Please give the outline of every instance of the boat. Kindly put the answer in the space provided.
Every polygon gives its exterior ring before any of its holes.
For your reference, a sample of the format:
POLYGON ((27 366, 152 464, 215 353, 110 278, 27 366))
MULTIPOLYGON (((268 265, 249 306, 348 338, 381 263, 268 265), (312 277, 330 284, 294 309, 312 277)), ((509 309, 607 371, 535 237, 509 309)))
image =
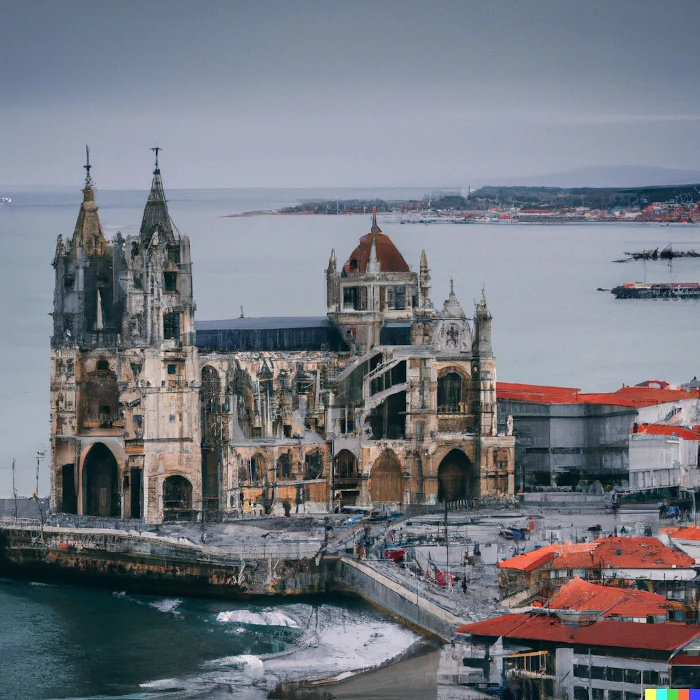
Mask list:
POLYGON ((627 283, 612 289, 611 292, 617 299, 627 299, 631 298, 642 299, 696 299, 700 298, 700 283, 694 282, 675 282, 671 283, 627 283))
POLYGON ((9 197, 0 197, 0 205, 7 204, 12 202, 12 199, 9 197))

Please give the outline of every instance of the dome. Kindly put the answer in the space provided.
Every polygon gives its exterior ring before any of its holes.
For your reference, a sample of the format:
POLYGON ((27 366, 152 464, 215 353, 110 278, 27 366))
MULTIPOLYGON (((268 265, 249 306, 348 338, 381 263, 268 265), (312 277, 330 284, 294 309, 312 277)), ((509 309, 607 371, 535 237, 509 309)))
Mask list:
POLYGON ((351 254, 343 267, 343 275, 362 274, 366 272, 371 253, 373 238, 375 243, 377 259, 380 265, 380 272, 410 272, 409 267, 402 255, 390 238, 380 230, 377 226, 373 226, 372 231, 361 238, 359 244, 351 254))

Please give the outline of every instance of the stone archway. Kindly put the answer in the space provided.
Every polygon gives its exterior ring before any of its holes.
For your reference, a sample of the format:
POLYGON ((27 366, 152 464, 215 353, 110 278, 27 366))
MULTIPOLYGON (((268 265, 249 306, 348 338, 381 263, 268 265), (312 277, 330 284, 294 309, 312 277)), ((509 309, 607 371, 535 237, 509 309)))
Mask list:
POLYGON ((438 501, 442 503, 460 501, 476 497, 478 493, 478 480, 472 463, 464 452, 458 449, 453 449, 442 460, 438 469, 438 501))
POLYGON ((372 503, 402 503, 404 489, 401 464, 395 453, 391 450, 385 450, 373 464, 370 475, 371 482, 370 489, 370 495, 372 503))
POLYGON ((192 520, 196 519, 196 512, 193 508, 192 495, 193 491, 191 483, 184 477, 176 474, 165 479, 163 483, 163 512, 164 520, 192 520))
POLYGON ((117 462, 113 454, 104 443, 95 443, 90 449, 84 460, 82 471, 83 493, 83 514, 101 517, 120 517, 121 505, 121 499, 119 491, 119 471, 117 462))

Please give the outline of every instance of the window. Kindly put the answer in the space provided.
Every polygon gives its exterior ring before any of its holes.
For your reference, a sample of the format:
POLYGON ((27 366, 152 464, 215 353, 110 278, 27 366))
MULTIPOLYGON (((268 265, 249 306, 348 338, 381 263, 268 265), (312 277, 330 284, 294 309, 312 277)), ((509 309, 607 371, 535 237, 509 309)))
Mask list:
POLYGON ((627 691, 624 696, 624 700, 641 700, 641 694, 635 691, 627 691))
POLYGON ((167 367, 167 371, 168 375, 175 375, 177 372, 177 366, 174 364, 168 364, 167 367))
POLYGON ((358 264, 357 259, 354 258, 350 260, 350 262, 349 266, 350 270, 357 270, 358 268, 358 264))
POLYGON ((278 478, 283 479, 287 479, 291 478, 291 460, 289 454, 285 453, 280 456, 278 460, 278 478))
POLYGON ((608 700, 623 700, 623 692, 619 690, 609 690, 608 693, 608 700))
POLYGON ((134 288, 137 289, 143 289, 143 285, 142 278, 141 274, 137 274, 135 273, 133 278, 134 288))
POLYGON ((164 284, 164 290, 167 292, 177 292, 177 272, 163 272, 164 284))
POLYGON ((355 310, 367 310, 367 287, 345 287, 343 290, 343 306, 355 310))
POLYGON ((97 363, 97 371, 109 371, 109 365, 108 361, 104 360, 99 360, 97 363))
POLYGON ((624 678, 623 677, 623 669, 619 668, 612 667, 608 667, 607 675, 607 679, 610 681, 619 682, 623 682, 624 678))
POLYGON ((402 285, 395 287, 395 308, 398 310, 404 310, 406 307, 406 287, 402 285))
POLYGON ((323 469, 323 454, 319 451, 315 451, 305 456, 305 479, 318 479, 322 477, 323 469))
POLYGON ((168 247, 168 260, 169 264, 174 265, 179 265, 180 261, 180 251, 179 247, 168 247))
POLYGON ((465 400, 464 381, 461 375, 456 372, 448 372, 442 377, 438 379, 438 412, 445 413, 453 413, 466 412, 465 400))
POLYGON ((573 668, 573 676, 580 678, 589 678, 589 667, 586 665, 575 664, 573 668))
POLYGON ((175 312, 165 312, 163 316, 163 327, 164 339, 170 339, 179 340, 180 334, 180 324, 179 313, 175 312))
POLYGON ((591 693, 591 700, 605 700, 605 693, 604 689, 600 688, 592 688, 591 693))
POLYGON ((591 666, 591 678, 598 680, 606 680, 606 667, 596 666, 591 666))
POLYGON ((172 423, 174 423, 176 418, 174 414, 170 414, 169 418, 169 422, 172 423))
POLYGON ((634 669, 625 669, 624 674, 624 678, 626 683, 641 684, 641 671, 634 669))
POLYGON ((573 694, 574 700, 589 700, 588 691, 587 687, 580 686, 576 685, 578 686, 574 686, 574 690, 573 694))
POLYGON ((395 291, 394 287, 386 287, 386 303, 387 309, 392 310, 396 308, 395 303, 395 291))
POLYGON ((133 421, 134 431, 138 431, 142 430, 143 419, 142 415, 138 414, 134 415, 133 416, 133 421))
POLYGON ((650 670, 643 670, 643 684, 652 687, 656 687, 659 683, 659 675, 658 671, 650 670))

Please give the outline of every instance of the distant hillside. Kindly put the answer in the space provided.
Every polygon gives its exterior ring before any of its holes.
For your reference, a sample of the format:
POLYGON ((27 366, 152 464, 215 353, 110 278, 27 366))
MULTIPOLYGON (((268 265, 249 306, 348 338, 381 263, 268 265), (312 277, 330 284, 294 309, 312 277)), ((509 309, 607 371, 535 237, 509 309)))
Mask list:
POLYGON ((470 199, 470 208, 481 209, 496 205, 522 207, 520 206, 560 207, 583 206, 593 208, 607 208, 617 206, 644 206, 653 202, 661 202, 694 203, 700 200, 700 184, 689 185, 628 188, 596 188, 588 187, 574 188, 511 186, 486 186, 472 192, 470 199))
MULTIPOLYGON (((654 166, 641 166, 617 165, 609 166, 581 167, 564 172, 517 178, 507 177, 500 178, 500 184, 535 186, 550 186, 564 188, 593 187, 618 188, 629 188, 674 185, 679 185, 700 182, 700 170, 694 170, 672 169, 654 166)), ((493 181, 489 184, 497 184, 493 181)))

